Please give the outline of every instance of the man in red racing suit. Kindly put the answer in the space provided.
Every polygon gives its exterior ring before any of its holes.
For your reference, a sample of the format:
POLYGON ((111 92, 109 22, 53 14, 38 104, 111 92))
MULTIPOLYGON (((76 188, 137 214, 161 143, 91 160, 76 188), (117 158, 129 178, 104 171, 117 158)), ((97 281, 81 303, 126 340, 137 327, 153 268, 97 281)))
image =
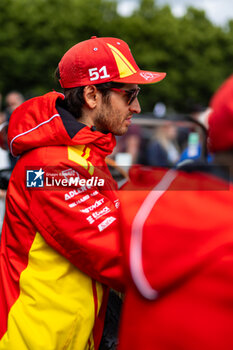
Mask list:
POLYGON ((165 73, 143 72, 138 68, 126 43, 117 38, 94 38, 73 46, 63 57, 57 71, 64 94, 52 92, 25 102, 11 116, 8 133, 9 145, 12 154, 20 157, 12 174, 7 193, 6 210, 2 233, 0 264, 0 350, 50 350, 67 349, 72 350, 97 349, 101 338, 106 306, 108 287, 123 291, 123 283, 119 242, 118 212, 119 202, 115 191, 116 187, 104 159, 111 153, 115 145, 115 135, 123 135, 128 129, 132 115, 141 111, 137 96, 139 89, 137 84, 156 82, 164 78, 165 73))

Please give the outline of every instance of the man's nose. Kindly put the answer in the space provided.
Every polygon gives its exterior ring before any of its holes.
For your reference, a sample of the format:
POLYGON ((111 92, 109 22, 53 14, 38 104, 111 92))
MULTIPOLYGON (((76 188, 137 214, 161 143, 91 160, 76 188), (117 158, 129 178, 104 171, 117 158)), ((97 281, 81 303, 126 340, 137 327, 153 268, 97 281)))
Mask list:
POLYGON ((140 103, 139 102, 137 97, 129 106, 130 107, 130 111, 133 113, 139 114, 141 111, 140 103))

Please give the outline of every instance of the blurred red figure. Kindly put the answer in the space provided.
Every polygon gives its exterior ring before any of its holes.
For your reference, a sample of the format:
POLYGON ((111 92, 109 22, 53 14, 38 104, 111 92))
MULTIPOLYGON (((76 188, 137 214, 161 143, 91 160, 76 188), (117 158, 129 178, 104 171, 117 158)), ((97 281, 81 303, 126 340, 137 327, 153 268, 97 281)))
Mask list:
POLYGON ((120 196, 122 202, 121 215, 122 239, 125 259, 126 277, 128 284, 123 312, 119 350, 133 349, 160 350, 199 350, 206 349, 217 350, 221 349, 228 350, 233 349, 233 338, 232 334, 233 322, 233 227, 232 219, 233 201, 232 173, 233 150, 233 75, 223 85, 216 93, 210 103, 212 111, 209 118, 210 149, 214 151, 215 165, 207 170, 212 174, 201 172, 179 172, 174 170, 152 169, 136 167, 130 173, 131 182, 126 185, 120 196))

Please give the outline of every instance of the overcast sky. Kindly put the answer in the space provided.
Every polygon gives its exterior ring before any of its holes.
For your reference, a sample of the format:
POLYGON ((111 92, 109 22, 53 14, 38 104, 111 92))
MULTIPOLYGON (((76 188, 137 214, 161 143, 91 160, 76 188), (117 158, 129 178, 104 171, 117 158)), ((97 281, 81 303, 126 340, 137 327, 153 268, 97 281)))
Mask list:
MULTIPOLYGON (((214 24, 223 26, 229 19, 233 19, 233 0, 157 0, 157 5, 161 5, 170 4, 172 11, 175 16, 182 16, 186 11, 186 6, 192 6, 201 9, 205 10, 207 16, 214 24)), ((137 6, 138 0, 118 0, 119 4, 118 8, 119 12, 123 15, 127 15, 131 13, 137 6)))

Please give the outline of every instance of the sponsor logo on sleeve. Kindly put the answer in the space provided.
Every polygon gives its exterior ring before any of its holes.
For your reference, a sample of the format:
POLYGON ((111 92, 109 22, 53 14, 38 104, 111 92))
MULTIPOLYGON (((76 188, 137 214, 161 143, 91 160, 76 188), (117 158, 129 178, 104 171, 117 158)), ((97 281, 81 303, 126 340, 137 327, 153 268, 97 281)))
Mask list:
POLYGON ((92 197, 98 195, 99 193, 100 192, 96 190, 94 191, 90 194, 92 197))
POLYGON ((86 220, 90 223, 88 224, 93 224, 95 221, 92 217, 91 215, 86 218, 86 220))
POLYGON ((115 208, 117 208, 118 209, 120 205, 120 203, 119 199, 118 199, 114 201, 115 208))
POLYGON ((104 215, 110 212, 111 211, 109 207, 105 206, 103 209, 98 212, 96 212, 92 213, 92 217, 96 219, 96 220, 103 216, 104 215))
POLYGON ((100 232, 107 228, 107 227, 113 223, 116 219, 116 218, 111 216, 111 217, 106 218, 103 222, 98 225, 98 228, 100 232))
POLYGON ((72 208, 88 200, 90 197, 89 195, 86 195, 80 198, 80 199, 76 201, 71 203, 70 205, 69 203, 69 207, 72 208))
POLYGON ((75 197, 76 196, 81 194, 82 193, 86 192, 88 190, 87 187, 83 186, 83 187, 75 189, 76 190, 72 190, 65 194, 65 199, 66 201, 70 199, 75 197))
POLYGON ((104 208, 97 212, 97 211, 88 216, 86 219, 90 224, 94 223, 94 222, 104 215, 110 212, 111 211, 109 207, 105 206, 104 208))
POLYGON ((103 198, 99 199, 101 200, 96 200, 94 204, 84 209, 79 210, 84 213, 88 213, 92 211, 103 204, 105 199, 103 198))

